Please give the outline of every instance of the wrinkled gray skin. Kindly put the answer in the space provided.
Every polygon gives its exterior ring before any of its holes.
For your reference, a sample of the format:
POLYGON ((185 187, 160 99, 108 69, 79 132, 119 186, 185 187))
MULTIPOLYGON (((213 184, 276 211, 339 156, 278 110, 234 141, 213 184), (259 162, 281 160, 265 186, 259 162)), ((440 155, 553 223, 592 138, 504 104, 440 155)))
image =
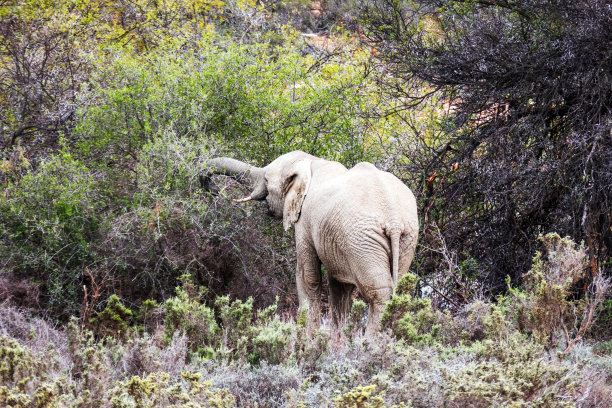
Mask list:
POLYGON ((321 159, 300 151, 294 151, 281 156, 262 169, 230 158, 210 159, 211 173, 226 174, 253 188, 249 197, 236 201, 266 200, 271 214, 282 219, 286 231, 294 224, 297 255, 297 287, 300 307, 308 308, 308 325, 311 329, 319 325, 322 283, 321 264, 327 268, 330 306, 334 328, 345 324, 352 302, 351 294, 356 286, 370 306, 366 332, 370 334, 378 330, 385 302, 389 299, 399 280, 408 270, 414 255, 419 230, 416 201, 412 191, 393 175, 377 169, 370 163, 360 163, 349 170, 340 163, 321 159))

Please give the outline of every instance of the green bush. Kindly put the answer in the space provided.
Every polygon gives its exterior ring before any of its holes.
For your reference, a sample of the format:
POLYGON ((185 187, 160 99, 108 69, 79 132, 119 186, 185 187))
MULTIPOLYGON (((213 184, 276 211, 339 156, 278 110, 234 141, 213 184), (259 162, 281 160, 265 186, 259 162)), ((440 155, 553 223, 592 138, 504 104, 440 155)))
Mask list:
POLYGON ((356 336, 362 334, 365 330, 365 321, 364 317, 366 310, 367 304, 361 300, 358 299, 353 301, 346 326, 344 327, 343 331, 349 342, 352 342, 356 336))
POLYGON ((91 331, 80 328, 77 318, 72 317, 67 327, 66 333, 68 340, 68 353, 73 365, 71 376, 77 381, 79 386, 75 391, 78 394, 82 404, 93 406, 100 406, 105 399, 104 395, 110 382, 111 368, 111 360, 108 355, 106 346, 102 343, 97 341, 91 331))
POLYGON ((214 303, 214 310, 206 306, 196 287, 186 278, 182 286, 176 288, 176 296, 167 300, 163 306, 165 312, 164 325, 164 341, 167 346, 176 332, 183 333, 187 336, 191 348, 202 360, 217 359, 224 361, 247 361, 254 365, 259 365, 262 360, 272 364, 279 364, 291 356, 290 343, 294 336, 294 327, 291 323, 282 321, 276 313, 277 305, 273 304, 255 314, 253 307, 253 299, 251 298, 244 302, 238 299, 231 301, 228 296, 218 296, 214 303), (220 326, 216 324, 220 320, 220 326))
POLYGON ((145 327, 153 327, 157 322, 155 321, 158 316, 161 309, 161 305, 154 300, 148 299, 141 304, 137 314, 137 321, 145 327))
POLYGON ((290 323, 282 322, 277 314, 274 318, 264 323, 259 323, 254 329, 253 346, 253 350, 249 357, 249 362, 257 365, 262 359, 270 364, 281 364, 290 356, 291 352, 289 345, 294 333, 294 326, 290 323))
POLYGON ((20 277, 44 284, 43 292, 48 301, 48 305, 54 315, 66 317, 77 313, 82 299, 83 274, 85 267, 93 263, 95 256, 95 245, 98 241, 97 231, 100 223, 101 202, 94 175, 83 163, 75 159, 68 151, 64 150, 41 162, 36 170, 31 169, 26 175, 8 184, 4 194, 0 195, 0 255, 6 270, 17 270, 20 277))
POLYGON ((342 396, 335 399, 334 403, 337 408, 380 408, 385 406, 383 398, 372 395, 376 387, 373 384, 368 386, 359 386, 349 391, 345 392, 342 396))
POLYGON ((165 312, 164 325, 164 342, 166 345, 170 343, 176 331, 185 334, 189 340, 190 346, 194 351, 200 348, 209 346, 216 347, 219 342, 219 328, 215 320, 214 310, 201 303, 199 295, 188 289, 194 287, 187 282, 187 290, 185 286, 176 288, 176 296, 169 299, 164 303, 163 307, 165 312))
POLYGON ((0 339, 0 405, 7 406, 25 407, 29 405, 32 397, 27 393, 28 384, 36 380, 36 376, 40 374, 41 363, 37 361, 22 347, 15 341, 3 336, 0 339))
POLYGON ((91 320, 90 324, 93 328, 98 337, 104 337, 109 336, 115 338, 127 338, 130 324, 133 317, 133 312, 122 304, 118 296, 112 295, 108 300, 107 306, 91 320))
POLYGON ((226 354, 228 359, 239 359, 243 360, 248 357, 252 339, 252 332, 251 328, 253 317, 253 299, 249 298, 244 302, 238 299, 231 302, 228 296, 219 296, 215 301, 215 306, 222 324, 224 354, 226 354))
POLYGON ((353 54, 352 64, 333 58, 319 64, 310 56, 301 56, 297 33, 285 29, 283 44, 276 45, 264 40, 258 43, 240 44, 224 39, 209 29, 203 31, 201 40, 196 43, 173 43, 152 54, 144 61, 121 49, 108 49, 107 68, 97 74, 97 103, 82 109, 75 130, 83 154, 101 163, 122 163, 134 156, 145 143, 168 131, 181 137, 204 141, 239 158, 249 158, 261 165, 290 150, 300 149, 322 156, 354 164, 377 151, 372 145, 366 152, 363 142, 370 137, 365 131, 370 126, 363 120, 364 98, 376 95, 368 86, 360 66, 367 55, 363 52, 353 54))
POLYGON ((577 282, 586 278, 587 255, 583 245, 577 246, 569 237, 561 238, 556 232, 539 237, 545 249, 544 254, 537 252, 533 259, 532 267, 523 277, 525 281, 524 290, 512 289, 508 304, 521 331, 533 335, 536 341, 549 349, 555 348, 564 344, 567 352, 574 344, 573 339, 581 339, 594 322, 593 314, 609 287, 609 282, 600 276, 595 279, 591 290, 580 297, 574 295, 577 282))
POLYGON ((207 381, 200 382, 201 373, 184 372, 180 378, 170 378, 168 374, 156 372, 150 374, 145 377, 134 376, 124 382, 118 382, 117 386, 110 392, 112 408, 145 407, 186 406, 194 406, 205 408, 229 408, 234 406, 235 399, 229 391, 213 388, 211 383, 207 381))
POLYGON ((107 375, 108 361, 102 358, 101 348, 93 342, 90 336, 86 341, 73 321, 65 333, 69 338, 73 366, 63 367, 66 369, 70 368, 70 372, 62 371, 58 359, 57 351, 51 348, 42 353, 36 353, 5 336, 0 336, 0 405, 10 407, 30 407, 47 408, 81 406, 101 406, 103 395, 109 383, 107 375), (71 343, 74 338, 77 343, 71 343))
MULTIPOLYGON (((137 300, 151 298, 161 301, 173 290, 177 277, 184 274, 190 275, 195 283, 209 288, 204 299, 211 305, 217 295, 224 294, 243 299, 250 295, 254 296, 257 306, 266 305, 273 301, 277 287, 290 292, 296 289, 290 280, 293 275, 293 264, 290 260, 293 249, 288 236, 281 236, 283 226, 265 217, 253 217, 253 209, 238 206, 224 192, 214 197, 202 191, 199 180, 209 157, 208 148, 202 143, 175 135, 169 130, 167 134, 161 135, 143 146, 137 157, 133 178, 114 184, 114 188, 124 189, 123 183, 134 184, 130 193, 125 195, 120 191, 116 191, 115 208, 100 229, 103 245, 98 248, 100 280, 113 282, 115 291, 121 289, 125 297, 137 300), (275 285, 265 285, 272 280, 275 285)), ((227 188, 237 188, 230 183, 227 188)))
MULTIPOLYGON (((224 212, 211 209, 209 200, 201 194, 197 177, 202 171, 204 162, 207 156, 204 147, 187 139, 179 139, 170 134, 159 137, 144 145, 138 154, 133 176, 118 181, 111 178, 102 182, 114 185, 109 187, 113 195, 109 204, 113 210, 99 230, 105 244, 98 249, 101 279, 108 279, 129 290, 128 296, 161 299, 161 294, 172 290, 179 275, 186 274, 203 278, 211 265, 219 261, 211 259, 215 254, 230 258, 232 251, 219 250, 217 254, 209 253, 202 248, 212 247, 221 240, 217 234, 230 216, 229 211, 224 212)), ((201 282, 209 285, 217 282, 201 282)), ((219 278, 213 275, 211 281, 219 278)))
POLYGON ((575 397, 575 379, 567 373, 569 369, 549 360, 540 347, 532 342, 524 339, 520 334, 514 333, 502 341, 487 340, 472 346, 478 357, 476 361, 470 362, 456 372, 446 374, 445 378, 448 382, 445 393, 449 406, 497 406, 504 407, 523 406, 558 407, 573 406, 565 400, 575 397))
POLYGON ((3 385, 10 384, 18 385, 25 389, 25 384, 32 379, 36 373, 40 370, 41 366, 40 362, 36 361, 17 341, 10 339, 3 335, 0 339, 0 379, 3 385))
POLYGON ((399 339, 403 339, 410 344, 431 344, 438 336, 441 327, 440 322, 442 316, 440 312, 433 310, 431 306, 431 300, 426 298, 415 298, 409 293, 413 292, 417 279, 415 275, 408 273, 398 282, 397 289, 388 302, 381 319, 381 323, 382 327, 390 329, 394 336, 399 339))

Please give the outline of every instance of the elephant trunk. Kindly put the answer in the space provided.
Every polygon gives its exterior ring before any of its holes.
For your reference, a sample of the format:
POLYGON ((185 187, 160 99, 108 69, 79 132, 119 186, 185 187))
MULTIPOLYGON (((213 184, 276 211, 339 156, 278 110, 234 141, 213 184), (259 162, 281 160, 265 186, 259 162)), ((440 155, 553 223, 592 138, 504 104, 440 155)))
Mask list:
POLYGON ((209 174, 220 174, 232 177, 242 184, 246 184, 253 188, 250 196, 238 201, 259 200, 266 199, 267 193, 264 176, 264 169, 254 166, 248 164, 238 160, 230 158, 216 158, 208 161, 209 174))

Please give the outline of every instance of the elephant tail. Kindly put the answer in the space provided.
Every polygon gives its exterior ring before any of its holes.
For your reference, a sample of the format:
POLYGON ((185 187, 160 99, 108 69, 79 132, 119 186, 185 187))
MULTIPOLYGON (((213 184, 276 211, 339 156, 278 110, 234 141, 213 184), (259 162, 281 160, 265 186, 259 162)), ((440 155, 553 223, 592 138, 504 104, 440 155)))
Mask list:
POLYGON ((388 230, 388 236, 390 240, 391 246, 391 270, 393 286, 393 291, 397 287, 399 270, 400 243, 401 234, 401 230, 398 228, 392 228, 388 230))

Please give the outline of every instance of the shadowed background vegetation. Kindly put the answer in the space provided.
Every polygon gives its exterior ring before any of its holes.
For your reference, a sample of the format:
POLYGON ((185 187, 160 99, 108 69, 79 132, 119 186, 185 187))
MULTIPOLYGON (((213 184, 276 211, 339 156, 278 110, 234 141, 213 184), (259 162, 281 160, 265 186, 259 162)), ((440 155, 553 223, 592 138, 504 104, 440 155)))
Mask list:
POLYGON ((393 406, 507 406, 609 406, 612 301, 606 293, 612 269, 612 76, 612 10, 606 1, 525 0, 507 1, 200 1, 0 0, 0 363, 0 402, 15 406, 174 406, 190 402, 204 406, 393 406), (210 156, 228 155, 260 166, 295 148, 351 166, 365 160, 401 178, 417 195, 422 233, 410 276, 389 304, 384 319, 385 333, 375 340, 361 338, 365 306, 356 300, 346 331, 337 337, 323 330, 307 335, 296 304, 294 242, 260 205, 231 202, 244 193, 234 181, 216 176, 217 196, 204 191, 199 180, 210 156))

